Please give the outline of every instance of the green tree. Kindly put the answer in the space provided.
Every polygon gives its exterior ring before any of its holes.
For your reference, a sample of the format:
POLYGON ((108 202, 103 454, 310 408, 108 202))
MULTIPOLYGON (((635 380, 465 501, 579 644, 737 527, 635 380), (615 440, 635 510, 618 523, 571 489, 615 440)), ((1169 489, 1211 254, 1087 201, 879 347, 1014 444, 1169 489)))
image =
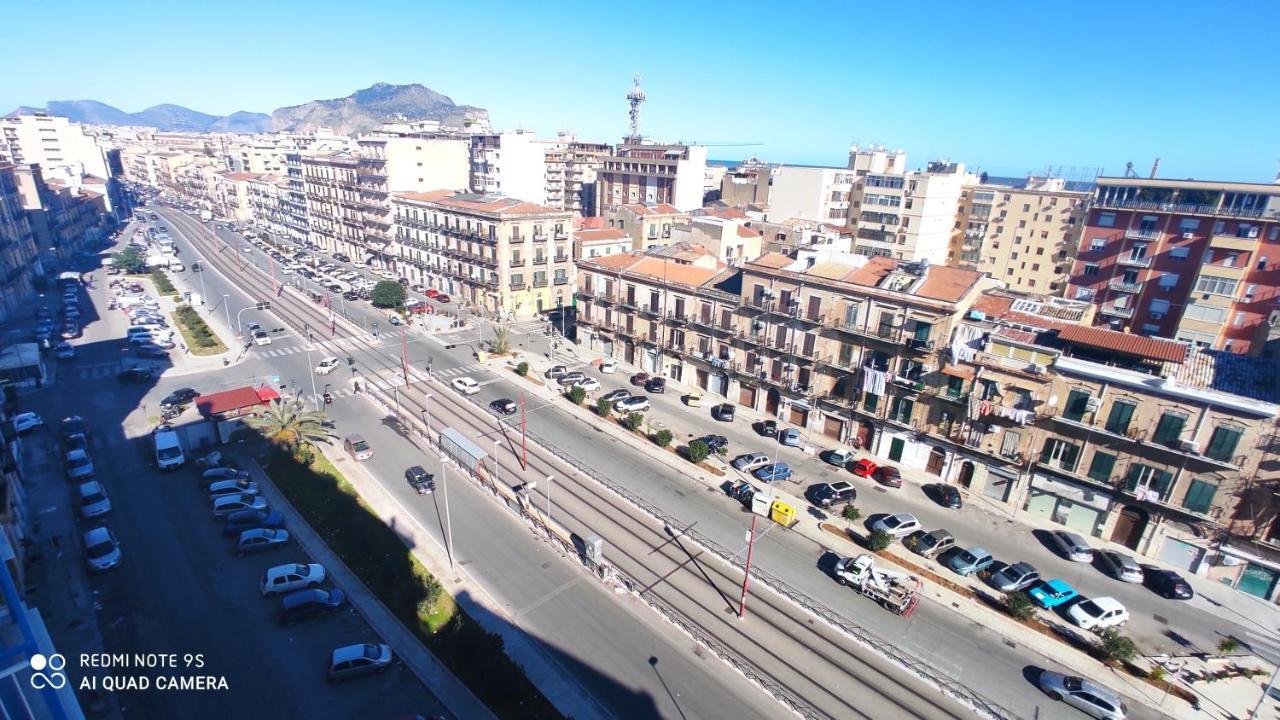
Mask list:
POLYGON ((623 424, 630 430, 638 430, 643 425, 644 419, 642 414, 633 412, 628 414, 623 420, 623 424))
POLYGON ((1010 615, 1017 619, 1025 621, 1035 617, 1037 611, 1035 605, 1025 593, 1020 592, 1016 592, 1007 596, 1006 601, 1006 608, 1010 615))
POLYGON ((499 325, 495 330, 495 335, 493 340, 490 345, 492 353, 502 354, 510 351, 509 328, 505 325, 499 325))
POLYGON ((612 403, 603 397, 596 400, 595 410, 598 415, 602 417, 608 417, 612 410, 612 403))
POLYGON ((515 371, 519 376, 523 377, 527 375, 529 371, 530 367, 528 362, 522 361, 516 365, 515 371))
POLYGON ((113 259, 114 266, 126 273, 135 274, 146 273, 146 260, 145 256, 139 249, 132 247, 127 247, 121 251, 114 254, 113 259))
POLYGON ((875 530, 868 536, 867 545, 872 552, 879 552, 885 550, 892 544, 893 538, 890 534, 882 530, 875 530))
POLYGON ((576 405, 581 405, 586 396, 586 392, 580 385, 573 385, 565 394, 568 399, 576 405))
POLYGON ((1128 662, 1137 655, 1137 647, 1129 637, 1122 635, 1117 628, 1107 628, 1102 631, 1100 649, 1104 659, 1108 661, 1128 662))
POLYGON ((406 292, 404 286, 397 282, 384 280, 377 283, 371 293, 371 302, 374 307, 385 308, 399 308, 403 306, 406 299, 406 292))
POLYGON ((850 522, 856 522, 861 516, 861 510, 852 504, 848 504, 844 506, 841 514, 844 519, 850 522))
POLYGON ((667 429, 662 429, 653 435, 652 440, 660 447, 666 447, 673 441, 673 433, 667 429))
POLYGON ((687 451, 688 459, 695 464, 700 463, 706 459, 710 454, 710 448, 706 442, 702 440, 693 440, 687 447, 687 451))
POLYGON ((1217 648, 1220 655, 1228 655, 1233 653, 1239 649, 1239 641, 1232 636, 1228 636, 1219 641, 1217 648))
POLYGON ((325 416, 318 411, 306 409, 300 402, 285 402, 281 400, 274 400, 259 415, 249 418, 248 424, 278 447, 292 451, 318 443, 327 443, 335 437, 325 425, 325 416))

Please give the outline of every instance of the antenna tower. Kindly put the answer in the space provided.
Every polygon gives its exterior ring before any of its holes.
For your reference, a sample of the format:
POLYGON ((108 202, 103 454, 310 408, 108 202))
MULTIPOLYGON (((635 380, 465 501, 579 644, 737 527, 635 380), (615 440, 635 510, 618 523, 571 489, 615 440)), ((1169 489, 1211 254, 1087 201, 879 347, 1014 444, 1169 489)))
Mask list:
POLYGON ((639 130, 639 125, 640 105, 645 101, 646 96, 640 85, 641 76, 638 70, 633 78, 634 84, 632 89, 626 96, 630 106, 629 114, 630 120, 630 134, 629 139, 633 142, 639 142, 641 137, 639 130))

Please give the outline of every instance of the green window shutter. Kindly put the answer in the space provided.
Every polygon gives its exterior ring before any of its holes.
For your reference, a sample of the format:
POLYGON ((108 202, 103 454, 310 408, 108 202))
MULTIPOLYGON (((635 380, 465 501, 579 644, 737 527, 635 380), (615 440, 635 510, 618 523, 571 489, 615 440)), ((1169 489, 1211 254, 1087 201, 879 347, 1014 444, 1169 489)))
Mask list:
POLYGON ((873 393, 866 393, 864 400, 864 408, 867 413, 875 413, 877 408, 879 396, 873 393))
POLYGON ((1132 403, 1126 402, 1113 402, 1105 427, 1107 431, 1118 434, 1124 434, 1128 429, 1136 406, 1132 403))
POLYGON ((1182 504, 1187 510, 1203 514, 1207 514, 1212 506, 1212 502, 1218 488, 1216 484, 1196 479, 1191 481, 1185 498, 1182 504))
POLYGON ((1149 466, 1137 463, 1133 463, 1128 466, 1124 480, 1124 485, 1127 490, 1132 491, 1136 490, 1139 480, 1145 473, 1149 466))
POLYGON ((1088 477, 1101 483, 1110 484, 1116 460, 1116 456, 1112 454, 1098 451, 1095 451, 1088 472, 1088 477))
POLYGON ((1046 439, 1041 453, 1039 462, 1047 465, 1050 461, 1056 440, 1052 439, 1046 439))
POLYGON ((913 338, 918 341, 924 342, 928 341, 932 329, 932 325, 916 321, 914 329, 913 338))
POLYGON ((1077 422, 1082 421, 1083 416, 1087 410, 1087 404, 1090 396, 1089 393, 1077 390, 1072 390, 1069 394, 1066 405, 1064 416, 1069 420, 1077 422))
POLYGON ((1080 448, 1076 445, 1072 444, 1064 444, 1060 460, 1060 466, 1065 470, 1069 472, 1074 472, 1078 461, 1080 448))
POLYGON ((1204 455, 1217 460, 1228 462, 1234 455, 1242 433, 1238 428, 1217 427, 1214 431, 1204 455))
POLYGON ((1186 419, 1184 416, 1170 413, 1163 413, 1153 436, 1153 442, 1160 444, 1168 444, 1180 438, 1186 419))
POLYGON ((1171 490, 1172 482, 1172 473, 1168 471, 1157 471, 1151 480, 1150 487, 1158 493, 1159 497, 1163 500, 1167 500, 1169 491, 1171 490))

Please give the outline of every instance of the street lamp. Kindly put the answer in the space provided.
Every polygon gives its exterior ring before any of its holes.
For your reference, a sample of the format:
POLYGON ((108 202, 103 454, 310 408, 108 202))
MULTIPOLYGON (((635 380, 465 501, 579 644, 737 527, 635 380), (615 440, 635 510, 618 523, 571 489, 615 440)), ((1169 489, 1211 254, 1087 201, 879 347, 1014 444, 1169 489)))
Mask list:
POLYGON ((229 329, 233 326, 231 322, 231 318, 229 308, 229 294, 223 294, 223 300, 224 308, 229 329))
POLYGON ((311 358, 310 349, 306 348, 307 365, 311 381, 313 396, 313 401, 316 405, 317 410, 320 410, 319 398, 316 392, 314 367, 311 363, 311 358))
POLYGON ((448 457, 442 453, 440 456, 441 466, 441 485, 444 502, 445 514, 446 548, 451 570, 451 573, 454 569, 453 546, 451 535, 451 526, 447 493, 447 467, 448 457))
POLYGON ((553 476, 549 475, 546 478, 547 485, 546 494, 547 507, 546 516, 547 527, 548 533, 551 533, 552 501, 551 494, 552 488, 553 476))
POLYGON ((433 396, 432 392, 425 395, 424 404, 424 408, 422 412, 428 440, 430 442, 430 433, 431 429, 429 412, 430 408, 430 402, 433 396))

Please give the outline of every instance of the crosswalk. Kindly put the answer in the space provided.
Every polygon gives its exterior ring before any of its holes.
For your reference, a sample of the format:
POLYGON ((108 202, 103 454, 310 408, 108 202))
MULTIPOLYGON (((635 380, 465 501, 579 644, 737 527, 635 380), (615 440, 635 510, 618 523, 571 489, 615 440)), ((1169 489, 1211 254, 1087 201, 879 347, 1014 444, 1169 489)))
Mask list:
POLYGON ((512 334, 527 334, 544 331, 547 326, 547 320, 533 319, 508 323, 507 326, 512 334))

